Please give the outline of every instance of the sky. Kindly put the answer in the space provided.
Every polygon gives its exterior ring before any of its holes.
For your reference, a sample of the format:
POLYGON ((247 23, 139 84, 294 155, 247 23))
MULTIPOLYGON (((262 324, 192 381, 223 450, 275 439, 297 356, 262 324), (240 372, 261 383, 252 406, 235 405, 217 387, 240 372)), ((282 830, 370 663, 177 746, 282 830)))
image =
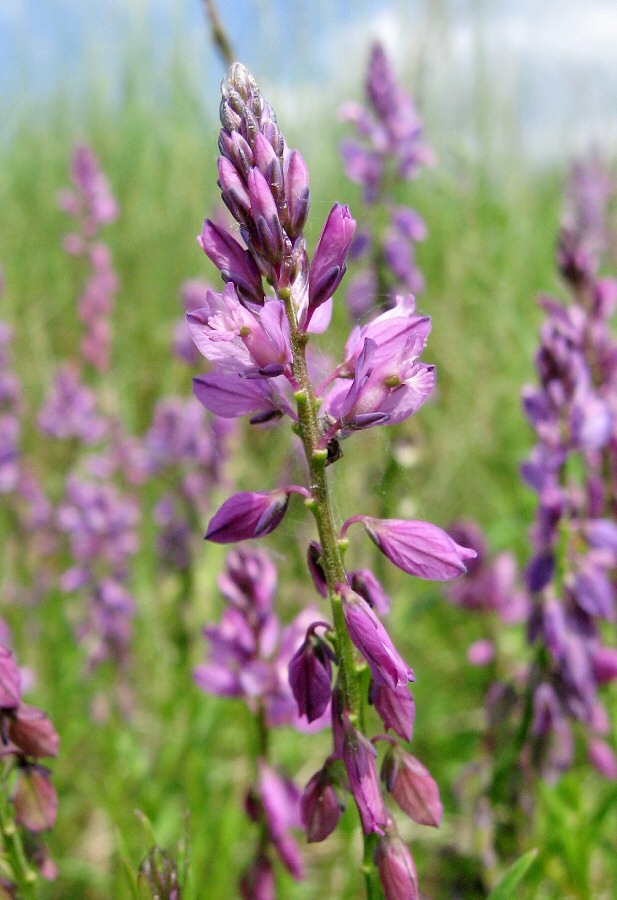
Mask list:
MULTIPOLYGON (((369 43, 377 36, 383 41, 401 75, 419 99, 429 123, 446 135, 459 135, 473 150, 473 141, 490 146, 498 130, 502 141, 513 140, 530 159, 552 159, 579 151, 594 142, 614 152, 617 146, 617 0, 311 0, 219 0, 218 6, 239 58, 254 71, 274 106, 299 122, 307 110, 314 112, 334 98, 359 95, 369 43)), ((5 103, 16 103, 25 95, 43 98, 59 86, 78 95, 94 70, 105 80, 111 91, 120 90, 124 61, 129 53, 163 73, 173 48, 181 45, 184 61, 205 99, 216 95, 223 68, 209 42, 200 0, 0 0, 0 91, 5 103)))

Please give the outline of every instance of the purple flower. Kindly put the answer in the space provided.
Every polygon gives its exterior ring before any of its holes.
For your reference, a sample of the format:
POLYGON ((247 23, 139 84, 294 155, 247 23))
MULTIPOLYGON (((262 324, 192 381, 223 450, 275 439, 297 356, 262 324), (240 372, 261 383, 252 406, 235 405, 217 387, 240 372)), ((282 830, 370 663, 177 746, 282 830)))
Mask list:
POLYGON ((379 215, 372 215, 373 221, 379 223, 365 241, 366 265, 351 283, 347 298, 348 306, 356 319, 378 305, 389 305, 398 291, 418 291, 424 288, 424 279, 415 262, 415 243, 426 238, 426 225, 415 210, 395 205, 393 183, 416 177, 421 167, 434 161, 432 153, 422 141, 422 125, 412 98, 399 84, 381 45, 375 44, 371 51, 366 87, 367 106, 346 103, 341 116, 354 124, 357 132, 357 139, 346 139, 341 146, 341 152, 348 177, 362 185, 366 203, 375 206, 380 205, 379 215), (369 258, 366 245, 372 245, 373 250, 369 258))
POLYGON ((592 652, 592 664, 595 676, 600 685, 609 683, 617 678, 617 649, 611 647, 597 646, 592 652))
POLYGON ((1 645, 0 650, 0 709, 14 709, 18 707, 21 701, 21 679, 19 669, 15 661, 11 652, 1 645))
POLYGON ((45 404, 40 413, 38 423, 41 430, 52 437, 65 440, 76 438, 87 444, 95 443, 104 438, 108 425, 99 413, 97 398, 92 390, 82 383, 78 369, 74 366, 67 364, 58 370, 45 404))
POLYGON ((199 351, 217 366, 219 372, 234 372, 247 377, 271 377, 282 374, 291 362, 291 351, 289 325, 282 301, 271 300, 257 312, 250 312, 240 302, 233 284, 228 283, 222 295, 210 290, 207 296, 207 307, 187 313, 187 319, 190 333, 199 351))
POLYGON ((588 751, 590 761, 596 770, 607 779, 612 780, 617 780, 617 757, 613 749, 605 742, 598 739, 593 739, 589 742, 588 751))
POLYGON ((411 346, 425 348, 431 328, 431 321, 429 317, 415 315, 415 300, 412 294, 398 296, 393 307, 377 316, 364 326, 355 326, 350 335, 345 348, 345 359, 338 371, 341 375, 354 375, 357 361, 361 354, 366 340, 370 338, 376 345, 373 360, 373 365, 381 365, 399 356, 411 346))
POLYGON ((337 589, 342 598, 344 616, 351 639, 369 664, 375 681, 394 690, 406 685, 408 681, 415 679, 412 669, 408 666, 395 649, 386 630, 366 601, 347 586, 340 584, 337 589))
POLYGON ((234 495, 225 501, 210 521, 205 538, 216 543, 227 543, 265 536, 275 529, 281 522, 287 510, 290 492, 287 488, 266 492, 242 492, 234 495))
POLYGON ((356 801, 360 814, 363 829, 366 835, 373 832, 383 835, 388 819, 380 787, 376 761, 376 750, 370 741, 360 732, 346 722, 343 746, 343 758, 348 776, 350 789, 356 801))
POLYGON ((370 700, 380 716, 386 729, 392 728, 404 740, 411 741, 415 719, 415 703, 413 695, 406 686, 393 689, 381 683, 373 682, 370 692, 370 700))
POLYGON ((295 421, 297 416, 292 404, 292 398, 288 382, 272 376, 266 371, 263 377, 240 378, 237 373, 231 374, 220 374, 215 372, 204 376, 194 377, 193 382, 194 394, 201 404, 212 413, 223 418, 232 418, 252 414, 250 424, 264 424, 277 420, 283 415, 287 415, 295 421))
POLYGON ((332 209, 325 224, 316 248, 310 270, 308 307, 304 325, 307 326, 315 310, 334 295, 346 271, 345 262, 357 224, 351 215, 349 207, 336 203, 332 209))
POLYGON ((336 771, 336 760, 326 762, 323 768, 312 776, 305 788, 300 801, 302 821, 306 832, 308 843, 320 842, 326 839, 335 829, 345 808, 345 803, 340 784, 340 777, 336 771))
POLYGON ((57 756, 59 745, 59 737, 52 723, 41 709, 21 704, 8 720, 6 731, 8 739, 26 756, 38 758, 50 756, 57 756))
POLYGON ((484 666, 489 664, 495 659, 495 645, 492 640, 485 639, 481 639, 472 643, 468 649, 467 653, 467 657, 470 663, 475 666, 484 666))
POLYGON ((331 698, 332 669, 330 659, 331 651, 314 634, 315 625, 327 623, 315 623, 309 629, 305 640, 289 662, 289 683, 298 707, 299 716, 306 716, 309 723, 315 721, 326 711, 331 698))
POLYGON ((429 580, 449 580, 466 572, 465 561, 476 557, 476 551, 459 545, 444 531, 436 526, 422 521, 387 519, 377 519, 366 516, 354 516, 343 525, 341 536, 345 535, 349 526, 356 522, 361 522, 377 547, 397 566, 407 573, 429 580))
POLYGON ((15 821, 35 834, 50 829, 56 821, 58 806, 58 796, 50 778, 49 770, 44 767, 37 765, 28 764, 20 768, 17 783, 11 799, 15 808, 15 821))
POLYGON ((260 272, 251 256, 231 235, 227 234, 216 224, 207 219, 205 219, 202 233, 198 240, 204 251, 221 272, 223 282, 230 282, 234 284, 240 297, 246 302, 262 305, 264 301, 263 291, 260 272))
POLYGON ((356 361, 354 377, 351 386, 347 387, 345 382, 340 381, 328 392, 325 408, 332 417, 340 420, 345 429, 356 430, 384 423, 397 424, 416 413, 431 393, 435 384, 435 368, 416 361, 424 347, 423 339, 417 335, 409 338, 398 354, 379 361, 380 356, 376 342, 369 338, 365 339, 363 348, 356 361))
POLYGON ((107 181, 92 150, 84 145, 74 151, 72 163, 72 178, 77 192, 64 192, 61 197, 61 205, 67 213, 77 219, 78 232, 65 235, 64 246, 66 251, 72 255, 86 257, 92 268, 79 301, 79 317, 87 329, 80 346, 83 357, 100 371, 109 370, 112 331, 109 317, 113 311, 119 280, 114 270, 112 256, 108 246, 95 240, 101 227, 115 220, 119 211, 118 204, 112 195, 107 181))
POLYGON ((243 900, 276 900, 277 895, 274 869, 271 860, 262 852, 243 874, 240 883, 240 889, 243 900))
POLYGON ((349 573, 350 585, 353 590, 367 601, 371 607, 375 609, 380 615, 385 615, 390 611, 391 599, 386 593, 382 585, 372 571, 368 569, 363 569, 349 573))
POLYGON ((320 595, 324 598, 328 596, 328 589, 326 575, 321 562, 322 550, 321 545, 315 541, 311 541, 307 551, 307 562, 309 571, 316 589, 320 595))
POLYGON ((382 767, 382 777, 388 789, 401 809, 415 821, 421 824, 439 827, 443 814, 443 805, 440 798, 439 788, 427 769, 413 756, 404 752, 398 747, 392 745, 385 756, 382 767))
POLYGON ((218 582, 222 595, 230 605, 248 614, 256 614, 260 620, 272 614, 278 578, 277 569, 268 554, 258 548, 239 548, 230 552, 227 557, 225 570, 219 577, 218 582))
POLYGON ((300 791, 292 781, 282 777, 271 767, 264 762, 260 761, 259 791, 271 839, 278 852, 285 867, 297 881, 305 877, 304 865, 298 844, 290 834, 288 829, 303 827, 300 812, 300 791))
POLYGON ((407 846, 393 830, 389 829, 386 834, 379 839, 375 855, 380 877, 386 900, 419 900, 418 882, 415 862, 407 846))

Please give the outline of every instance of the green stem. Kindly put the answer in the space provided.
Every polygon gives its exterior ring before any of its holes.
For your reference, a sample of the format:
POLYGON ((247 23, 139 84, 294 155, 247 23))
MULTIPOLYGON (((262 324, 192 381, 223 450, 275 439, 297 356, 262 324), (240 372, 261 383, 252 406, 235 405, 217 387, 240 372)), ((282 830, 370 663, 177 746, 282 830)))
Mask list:
POLYGON ((322 435, 318 419, 318 405, 309 375, 306 357, 307 335, 299 331, 292 299, 289 295, 285 300, 287 314, 289 319, 293 357, 293 374, 299 386, 296 397, 300 433, 309 469, 310 488, 312 499, 307 503, 315 518, 322 551, 322 562, 326 577, 334 624, 339 664, 339 673, 345 709, 349 711, 352 721, 357 722, 360 712, 361 701, 355 662, 355 650, 346 626, 342 601, 336 585, 348 583, 333 515, 326 470, 327 450, 319 447, 322 435))
POLYGON ((19 896, 25 898, 35 898, 34 885, 37 879, 36 871, 30 866, 26 858, 19 830, 12 818, 7 815, 3 803, 0 803, 0 824, 3 846, 10 864, 13 878, 19 889, 19 896))
MULTIPOLYGON (((282 294, 289 322, 293 359, 292 368, 298 387, 295 396, 297 406, 299 430, 309 470, 309 483, 311 498, 307 503, 315 518, 322 551, 322 563, 326 578, 334 625, 339 677, 344 707, 355 727, 362 730, 364 725, 362 685, 363 670, 356 665, 356 652, 347 628, 343 610, 343 602, 336 585, 348 583, 333 512, 326 469, 327 450, 320 447, 322 432, 318 417, 318 402, 310 379, 306 357, 307 335, 299 330, 291 293, 282 294)), ((374 861, 374 835, 364 835, 364 859, 362 869, 365 879, 368 900, 378 900, 383 897, 374 861)))
POLYGON ((383 900, 384 895, 377 869, 374 862, 374 857, 378 839, 377 834, 365 835, 364 844, 364 852, 362 870, 364 876, 367 900, 383 900))

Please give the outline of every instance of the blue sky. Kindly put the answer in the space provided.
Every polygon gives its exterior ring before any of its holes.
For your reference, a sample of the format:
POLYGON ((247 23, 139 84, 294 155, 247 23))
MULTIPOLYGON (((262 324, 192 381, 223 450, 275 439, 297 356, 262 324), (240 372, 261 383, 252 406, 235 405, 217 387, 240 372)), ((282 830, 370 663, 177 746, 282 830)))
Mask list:
MULTIPOLYGON (((489 109, 498 108, 519 125, 523 148, 532 158, 570 153, 594 140, 614 150, 617 145, 617 0, 344 0, 219 0, 219 10, 232 36, 239 57, 260 77, 273 103, 287 115, 301 118, 303 110, 358 92, 369 40, 377 34, 384 41, 406 81, 419 95, 430 122, 448 134, 466 133, 479 94, 490 88, 489 109)), ((181 42, 185 60, 205 98, 215 95, 223 68, 208 43, 201 0, 0 0, 0 81, 5 101, 16 102, 25 91, 41 96, 59 84, 78 92, 93 68, 112 86, 120 79, 123 58, 130 47, 162 72, 175 40, 181 42)))

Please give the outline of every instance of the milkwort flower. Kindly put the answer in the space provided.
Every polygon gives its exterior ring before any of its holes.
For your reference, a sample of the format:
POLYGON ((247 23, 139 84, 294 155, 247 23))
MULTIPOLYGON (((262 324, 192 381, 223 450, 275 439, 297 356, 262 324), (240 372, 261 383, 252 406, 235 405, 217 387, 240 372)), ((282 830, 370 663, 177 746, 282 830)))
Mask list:
MULTIPOLYGON (((536 361, 538 384, 523 389, 523 409, 537 436, 537 443, 521 470, 524 481, 538 495, 538 507, 531 535, 532 555, 520 579, 512 556, 503 553, 490 560, 483 535, 470 523, 458 523, 452 530, 453 537, 475 547, 479 553, 467 576, 449 588, 449 599, 468 608, 496 612, 503 623, 525 621, 533 655, 530 664, 516 666, 512 682, 498 681, 488 690, 486 743, 491 766, 498 746, 517 746, 526 778, 513 788, 521 793, 537 773, 553 781, 573 765, 576 734, 584 739, 592 765, 607 778, 617 778, 617 759, 609 740, 610 718, 599 689, 617 677, 617 651, 604 645, 602 621, 615 621, 615 577, 617 534, 614 519, 615 399, 617 347, 609 325, 617 304, 617 282, 599 276, 601 250, 610 243, 606 220, 607 203, 612 189, 606 173, 595 156, 590 167, 575 165, 558 250, 558 266, 573 295, 570 303, 547 296, 539 300, 546 314, 536 361)), ((481 664, 491 661, 500 646, 482 639, 470 649, 471 661, 481 664)))
POLYGON ((260 841, 255 858, 241 879, 242 896, 257 897, 257 885, 264 879, 270 880, 272 876, 271 848, 297 880, 305 875, 300 849, 290 830, 302 826, 300 811, 300 791, 291 780, 277 771, 268 763, 264 729, 290 725, 302 730, 323 728, 329 713, 329 693, 319 715, 309 715, 310 708, 298 709, 288 669, 300 650, 308 628, 309 634, 317 615, 317 610, 306 609, 284 630, 274 610, 274 601, 278 579, 276 567, 264 551, 239 549, 228 554, 225 572, 219 577, 219 586, 226 603, 220 624, 206 626, 204 633, 210 645, 208 662, 196 667, 194 675, 197 685, 208 693, 227 698, 242 698, 254 714, 261 741, 258 760, 259 778, 248 794, 246 808, 250 818, 262 824, 268 834, 267 842, 260 841))
POLYGON ((223 480, 223 470, 228 450, 230 427, 228 421, 207 415, 196 398, 166 397, 158 402, 154 410, 152 424, 144 439, 144 448, 148 458, 149 476, 164 477, 167 488, 156 504, 154 513, 159 529, 158 548, 160 561, 174 571, 189 571, 194 555, 194 539, 210 506, 210 498, 213 486, 223 480))
POLYGON ((366 106, 354 103, 346 103, 341 110, 341 117, 355 126, 357 137, 345 139, 340 147, 347 176, 362 186, 370 218, 370 227, 358 231, 351 248, 351 259, 361 261, 363 266, 351 282, 347 294, 348 307, 353 317, 358 320, 378 306, 388 307, 398 293, 419 292, 424 288, 424 279, 415 261, 415 244, 424 240, 427 234, 426 225, 418 213, 410 207, 396 205, 394 184, 417 178, 423 166, 434 164, 434 154, 423 141, 423 127, 413 99, 400 84, 381 44, 376 42, 371 49, 365 88, 366 106))
MULTIPOLYGON (((369 570, 347 573, 340 552, 348 526, 360 520, 383 552, 402 569, 418 576, 446 580, 458 576, 476 552, 457 544, 440 529, 427 523, 353 516, 338 535, 334 522, 325 467, 339 458, 338 441, 366 428, 405 421, 423 405, 435 385, 435 368, 420 361, 430 329, 430 319, 416 314, 413 296, 397 297, 394 307, 351 333, 342 361, 315 389, 307 347, 311 334, 324 332, 330 322, 333 295, 342 281, 356 226, 348 207, 334 204, 310 261, 302 233, 310 205, 308 170, 298 151, 288 149, 272 111, 249 72, 235 63, 222 85, 219 181, 224 202, 240 227, 241 241, 207 219, 198 242, 219 270, 225 284, 223 292, 209 291, 204 305, 187 316, 194 343, 213 366, 209 374, 195 378, 195 395, 212 413, 231 418, 249 414, 256 425, 289 417, 301 440, 309 471, 310 488, 288 485, 264 491, 246 491, 229 498, 210 520, 206 538, 223 543, 268 535, 283 521, 291 493, 300 493, 316 518, 319 540, 310 542, 309 569, 318 593, 329 597, 334 625, 329 627, 316 612, 309 615, 300 639, 287 658, 296 712, 318 720, 330 697, 334 751, 319 776, 311 779, 302 800, 303 816, 311 841, 327 836, 339 821, 332 791, 349 790, 356 801, 367 842, 373 833, 384 834, 390 820, 380 782, 375 745, 357 726, 362 719, 361 672, 371 669, 370 696, 386 726, 405 739, 411 737, 415 708, 406 686, 414 674, 395 648, 378 614, 389 606, 385 591, 369 570), (329 812, 316 819, 314 807, 322 796, 329 812)), ((268 718, 272 719, 270 654, 274 653, 276 629, 271 610, 260 614, 253 605, 227 608, 222 625, 206 632, 212 645, 210 662, 196 671, 198 683, 217 694, 258 698, 268 718)), ((271 860, 259 856, 254 865, 269 879, 271 860)), ((411 157, 403 165, 411 170, 411 157)))
POLYGON ((135 613, 135 601, 129 586, 130 561, 139 548, 138 524, 140 519, 139 507, 135 499, 124 493, 111 483, 103 483, 81 477, 74 473, 67 478, 66 495, 57 510, 58 528, 68 536, 74 564, 62 574, 61 587, 68 592, 80 591, 89 599, 87 613, 79 618, 78 635, 86 643, 90 665, 94 667, 107 658, 112 658, 121 666, 126 666, 132 634, 132 623, 135 613))
POLYGON ((238 549, 228 554, 225 572, 219 577, 219 587, 227 604, 220 623, 207 626, 204 633, 210 645, 209 661, 195 668, 195 681, 205 691, 222 697, 243 698, 252 709, 263 708, 267 723, 273 727, 288 724, 304 730, 310 722, 317 721, 312 730, 323 727, 330 697, 319 715, 308 718, 305 711, 299 712, 288 673, 289 663, 303 644, 306 633, 317 620, 318 612, 314 609, 305 609, 287 628, 282 628, 273 606, 279 577, 276 568, 265 551, 238 549))
POLYGON ((19 445, 21 428, 20 423, 20 415, 22 406, 21 389, 20 383, 12 369, 11 348, 13 334, 11 328, 4 322, 0 321, 0 494, 10 493, 16 488, 19 478, 19 462, 20 458, 19 445))
POLYGON ((86 329, 81 346, 82 356, 99 371, 107 371, 110 365, 111 337, 110 317, 114 307, 115 296, 119 287, 119 280, 114 268, 109 247, 96 239, 102 227, 116 220, 119 213, 118 203, 113 196, 108 182, 92 149, 82 144, 75 149, 72 160, 71 173, 74 189, 65 191, 60 196, 60 203, 63 209, 76 220, 77 231, 65 235, 64 248, 72 255, 82 257, 88 261, 92 269, 79 302, 79 315, 86 329))
POLYGON ((524 574, 531 601, 528 626, 531 643, 547 649, 550 665, 536 661, 528 674, 534 697, 534 718, 532 728, 534 754, 544 771, 553 777, 571 765, 574 751, 572 723, 579 722, 588 744, 590 761, 609 779, 617 776, 617 759, 607 739, 610 728, 608 713, 597 692, 601 684, 595 660, 603 655, 601 620, 614 621, 617 615, 614 581, 617 568, 617 534, 614 524, 614 478, 617 441, 616 369, 617 347, 610 325, 617 303, 617 281, 599 276, 602 252, 610 243, 606 209, 615 185, 596 155, 586 164, 576 164, 568 190, 568 203, 560 238, 557 262, 573 296, 569 304, 545 296, 540 302, 546 314, 536 364, 540 385, 523 392, 525 412, 540 440, 521 471, 527 484, 538 494, 539 506, 532 534, 534 554, 524 574))

